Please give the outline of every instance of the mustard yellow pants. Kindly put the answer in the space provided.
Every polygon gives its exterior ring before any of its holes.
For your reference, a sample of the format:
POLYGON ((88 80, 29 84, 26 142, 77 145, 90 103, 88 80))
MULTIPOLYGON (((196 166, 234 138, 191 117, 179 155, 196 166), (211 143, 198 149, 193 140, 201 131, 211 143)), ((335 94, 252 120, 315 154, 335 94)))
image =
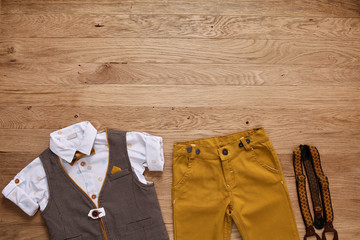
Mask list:
POLYGON ((229 135, 178 143, 174 143, 173 160, 173 184, 172 191, 174 226, 174 234, 175 240, 230 240, 233 219, 241 235, 243 240, 300 240, 286 184, 278 158, 270 141, 262 127, 229 135))

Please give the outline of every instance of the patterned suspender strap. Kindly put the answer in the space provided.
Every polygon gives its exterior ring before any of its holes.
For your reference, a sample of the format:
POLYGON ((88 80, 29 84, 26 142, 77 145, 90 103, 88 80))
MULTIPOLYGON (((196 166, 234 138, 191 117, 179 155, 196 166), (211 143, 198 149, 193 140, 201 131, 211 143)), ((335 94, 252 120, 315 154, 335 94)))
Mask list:
POLYGON ((297 191, 300 209, 306 228, 306 233, 304 237, 304 240, 305 240, 309 237, 315 236, 317 240, 321 240, 320 236, 316 233, 313 224, 312 216, 310 211, 306 190, 306 179, 304 173, 303 175, 302 158, 302 153, 300 147, 297 147, 294 151, 293 157, 293 162, 296 180, 297 191))
POLYGON ((320 236, 315 231, 314 226, 319 229, 324 228, 322 236, 322 240, 326 240, 325 234, 328 232, 333 232, 334 236, 333 240, 338 240, 338 235, 332 224, 333 220, 333 211, 331 205, 329 186, 327 178, 322 171, 319 152, 317 150, 315 146, 301 145, 294 150, 294 158, 293 160, 299 203, 302 215, 306 228, 306 233, 303 240, 305 240, 309 237, 314 236, 319 240, 321 240, 320 236), (305 169, 309 183, 312 202, 313 204, 315 217, 313 222, 306 191, 306 179, 303 173, 303 164, 305 169), (323 211, 325 218, 325 224, 324 226, 323 211))
POLYGON ((320 189, 322 201, 322 204, 324 208, 325 223, 324 230, 322 236, 322 240, 326 240, 326 233, 331 231, 334 235, 334 240, 338 240, 338 234, 336 230, 335 230, 333 226, 333 222, 334 216, 332 206, 328 179, 324 174, 321 166, 320 155, 316 147, 314 146, 309 146, 311 154, 311 158, 313 167, 315 171, 316 176, 320 184, 320 189))
POLYGON ((313 207, 314 217, 313 223, 315 228, 320 229, 324 228, 323 208, 321 198, 320 187, 319 182, 314 169, 312 162, 312 157, 309 146, 307 145, 302 145, 301 147, 300 145, 302 163, 304 166, 306 173, 309 185, 313 207))

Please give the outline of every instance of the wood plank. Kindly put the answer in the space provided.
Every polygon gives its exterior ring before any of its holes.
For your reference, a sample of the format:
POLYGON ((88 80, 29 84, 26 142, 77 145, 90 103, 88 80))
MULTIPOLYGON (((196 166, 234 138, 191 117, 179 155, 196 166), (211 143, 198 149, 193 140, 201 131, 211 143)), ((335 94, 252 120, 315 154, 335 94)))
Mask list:
POLYGON ((311 0, 299 0, 290 2, 286 0, 276 0, 268 1, 264 0, 254 1, 238 1, 234 0, 230 1, 150 1, 108 1, 100 3, 95 1, 88 1, 79 3, 78 1, 65 1, 61 2, 51 1, 19 1, 3 0, 3 13, 26 14, 42 14, 45 12, 60 13, 83 14, 157 14, 201 14, 224 15, 244 15, 289 16, 307 16, 314 17, 318 16, 333 17, 360 17, 360 3, 356 0, 319 0, 315 2, 311 0))
MULTIPOLYGON (((345 145, 347 153, 356 154, 360 153, 358 146, 360 142, 360 131, 350 129, 346 131, 343 130, 339 131, 318 130, 314 132, 312 129, 308 130, 306 128, 300 129, 290 129, 285 126, 279 126, 275 128, 269 128, 265 126, 266 131, 272 143, 278 154, 285 154, 291 153, 294 148, 300 144, 309 144, 317 146, 323 154, 333 154, 342 152, 345 145)), ((57 129, 3 129, 0 138, 0 152, 33 152, 40 153, 47 148, 49 139, 49 134, 57 129), (15 142, 22 144, 13 144, 15 142)), ((164 150, 165 154, 170 154, 173 147, 173 142, 180 142, 234 133, 235 131, 231 130, 163 130, 165 129, 155 130, 145 129, 148 133, 163 137, 164 141, 164 150)), ((110 128, 119 129, 118 124, 107 126, 110 128)), ((248 129, 238 129, 237 132, 248 129)), ((31 156, 36 157, 36 155, 31 156)))
POLYGON ((130 106, 134 107, 139 106, 162 107, 226 107, 230 106, 237 107, 248 107, 277 106, 288 107, 295 106, 300 104, 309 107, 345 107, 350 105, 358 109, 360 105, 360 96, 358 87, 332 87, 310 88, 306 86, 289 87, 287 86, 276 86, 272 87, 268 86, 223 86, 219 88, 218 86, 201 86, 181 85, 159 86, 125 85, 121 86, 115 85, 73 85, 61 86, 57 85, 35 86, 5 86, 0 86, 0 96, 2 99, 0 106, 79 106, 130 106))
POLYGON ((145 131, 150 128, 152 130, 208 130, 223 129, 225 125, 228 131, 239 131, 262 125, 274 129, 280 126, 285 126, 289 128, 298 130, 305 129, 316 132, 320 129, 323 131, 347 131, 349 128, 355 131, 360 130, 360 113, 356 107, 352 106, 344 107, 340 109, 337 107, 310 107, 304 106, 303 111, 299 111, 298 107, 292 106, 286 108, 273 106, 259 107, 215 107, 178 107, 174 108, 170 107, 126 107, 122 106, 114 107, 110 106, 104 107, 82 106, 77 107, 73 106, 47 107, 40 106, 12 107, 0 107, 0 129, 55 129, 70 125, 77 121, 89 121, 96 125, 117 127, 129 131, 134 130, 145 131), (146 119, 146 121, 139 121, 139 119, 146 119), (262 118, 265 114, 267 118, 262 118))
POLYGON ((283 39, 308 40, 312 39, 327 40, 360 40, 360 18, 331 18, 287 17, 240 16, 194 15, 94 15, 86 14, 82 15, 45 13, 41 15, 29 15, 9 14, 3 15, 0 24, 0 32, 2 36, 22 38, 28 37, 35 38, 61 37, 74 38, 82 37, 111 38, 119 37, 124 38, 222 38, 269 39, 283 39))
POLYGON ((360 74, 360 68, 356 66, 340 67, 336 66, 322 67, 291 65, 282 66, 272 65, 222 64, 175 64, 129 64, 107 63, 61 63, 54 62, 45 64, 39 63, 0 63, 0 84, 5 85, 30 85, 39 84, 43 85, 52 84, 138 84, 147 85, 151 84, 160 85, 236 85, 253 86, 257 85, 266 86, 313 86, 317 87, 322 86, 360 86, 359 76, 360 74))
POLYGON ((318 41, 258 40, 228 39, 178 39, 174 41, 170 39, 106 38, 50 38, 46 39, 40 38, 15 38, 13 39, 0 39, 0 62, 18 62, 22 63, 37 62, 41 63, 56 62, 115 62, 138 63, 205 63, 209 64, 214 63, 230 64, 239 63, 247 64, 308 65, 321 66, 325 65, 356 66, 360 65, 360 49, 354 42, 318 41))

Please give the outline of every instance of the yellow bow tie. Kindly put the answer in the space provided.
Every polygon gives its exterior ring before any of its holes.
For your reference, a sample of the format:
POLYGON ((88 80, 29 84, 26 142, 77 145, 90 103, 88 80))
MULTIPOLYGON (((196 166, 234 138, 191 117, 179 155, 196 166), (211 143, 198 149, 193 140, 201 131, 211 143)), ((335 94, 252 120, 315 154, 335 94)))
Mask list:
MULTIPOLYGON (((70 164, 72 166, 76 161, 85 156, 87 156, 87 155, 81 152, 77 151, 76 152, 72 161, 70 164)), ((95 150, 93 147, 90 154, 90 155, 94 155, 95 154, 95 150)))

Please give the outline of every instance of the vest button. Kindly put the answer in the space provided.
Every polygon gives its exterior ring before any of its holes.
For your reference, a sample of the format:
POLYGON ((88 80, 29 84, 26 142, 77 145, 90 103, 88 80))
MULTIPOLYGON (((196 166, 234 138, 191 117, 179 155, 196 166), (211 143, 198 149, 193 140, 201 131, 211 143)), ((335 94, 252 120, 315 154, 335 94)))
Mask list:
POLYGON ((97 198, 96 197, 96 195, 94 194, 90 197, 93 199, 97 198))
POLYGON ((85 162, 81 162, 81 166, 84 166, 85 164, 85 162))
POLYGON ((92 213, 93 218, 94 217, 98 217, 99 213, 97 210, 94 210, 92 213))

